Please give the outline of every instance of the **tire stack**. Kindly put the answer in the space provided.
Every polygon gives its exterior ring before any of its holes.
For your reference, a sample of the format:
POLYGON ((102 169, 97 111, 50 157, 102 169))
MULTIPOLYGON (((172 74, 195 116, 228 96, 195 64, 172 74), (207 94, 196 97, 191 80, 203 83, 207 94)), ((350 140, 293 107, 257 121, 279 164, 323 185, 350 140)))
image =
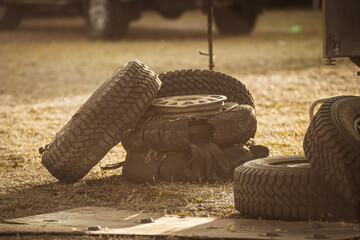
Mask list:
POLYGON ((305 156, 293 156, 266 158, 249 161, 235 169, 234 176, 234 188, 235 208, 244 215, 269 219, 290 220, 360 220, 360 97, 350 96, 341 96, 328 99, 320 108, 312 120, 304 139, 304 148, 305 156))
POLYGON ((150 108, 143 116, 134 130, 122 142, 127 154, 123 169, 123 175, 133 182, 152 182, 157 180, 177 182, 182 181, 221 181, 233 178, 233 169, 241 164, 259 156, 268 156, 268 148, 254 144, 253 138, 255 134, 257 125, 253 99, 246 87, 241 82, 234 78, 218 72, 205 70, 178 70, 158 75, 162 82, 162 86, 158 93, 158 98, 170 98, 176 96, 186 96, 210 94, 218 94, 226 96, 228 101, 220 111, 215 113, 189 113, 179 116, 171 114, 159 115, 150 108))
POLYGON ((68 123, 58 132, 52 142, 39 150, 42 155, 42 163, 54 177, 63 182, 73 183, 85 176, 105 155, 109 150, 121 141, 125 149, 128 153, 123 168, 124 175, 133 182, 153 182, 154 180, 181 181, 197 180, 204 181, 232 179, 234 167, 256 157, 268 155, 268 149, 259 145, 255 145, 253 140, 256 130, 256 119, 253 98, 245 86, 238 80, 222 73, 204 70, 184 70, 165 73, 158 76, 138 60, 134 60, 118 69, 114 74, 97 89, 72 117, 68 123), (204 94, 229 100, 225 104, 221 102, 219 109, 214 112, 192 113, 179 116, 161 116, 154 113, 149 107, 156 97, 166 97, 204 94))

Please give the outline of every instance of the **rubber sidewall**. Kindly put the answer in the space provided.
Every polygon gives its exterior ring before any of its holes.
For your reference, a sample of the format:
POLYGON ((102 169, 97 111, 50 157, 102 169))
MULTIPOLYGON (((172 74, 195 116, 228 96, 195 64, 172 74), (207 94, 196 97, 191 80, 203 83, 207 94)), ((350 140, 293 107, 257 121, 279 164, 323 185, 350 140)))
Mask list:
POLYGON ((123 141, 124 150, 142 152, 151 149, 155 150, 178 151, 188 151, 190 148, 190 143, 196 143, 195 137, 203 136, 201 142, 213 142, 219 146, 225 146, 237 143, 245 143, 251 138, 255 136, 257 125, 256 117, 253 108, 247 105, 241 105, 230 111, 226 111, 218 114, 201 117, 202 121, 196 121, 199 117, 163 118, 140 121, 135 130, 127 137, 123 141))
POLYGON ((318 220, 328 220, 351 219, 356 218, 353 206, 343 199, 337 196, 335 192, 327 186, 323 184, 319 177, 311 168, 307 159, 303 156, 287 156, 285 157, 276 157, 252 160, 236 168, 234 172, 234 194, 235 208, 243 215, 257 218, 261 218, 283 220, 307 220, 311 219, 318 220), (289 164, 285 166, 279 164, 289 164), (290 166, 297 165, 297 167, 290 166))
POLYGON ((159 78, 163 83, 160 89, 157 97, 159 98, 173 96, 205 94, 210 94, 223 95, 227 97, 227 101, 231 102, 235 102, 239 104, 245 104, 249 105, 255 109, 254 99, 249 91, 243 83, 237 79, 223 73, 208 70, 192 69, 188 69, 184 70, 179 70, 167 72, 160 74, 159 78))
POLYGON ((321 177, 324 183, 333 186, 337 193, 360 209, 360 136, 355 130, 354 123, 355 119, 360 116, 360 97, 354 96, 339 96, 326 101, 315 115, 309 126, 304 139, 304 151, 311 164, 321 177))

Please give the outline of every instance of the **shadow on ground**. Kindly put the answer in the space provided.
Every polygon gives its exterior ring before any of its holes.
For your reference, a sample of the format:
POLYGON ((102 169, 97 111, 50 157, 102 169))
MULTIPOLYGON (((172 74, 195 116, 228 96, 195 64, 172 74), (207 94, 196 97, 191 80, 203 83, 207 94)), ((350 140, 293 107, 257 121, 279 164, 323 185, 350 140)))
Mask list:
POLYGON ((136 211, 143 210, 162 213, 168 209, 176 211, 186 206, 187 202, 185 199, 187 196, 180 192, 172 191, 167 186, 165 190, 155 186, 143 184, 134 184, 128 181, 121 175, 119 176, 113 176, 96 180, 82 181, 74 184, 52 183, 31 187, 6 194, 0 195, 1 207, 0 205, 1 220, 59 211, 69 209, 87 206, 110 207, 121 209, 130 209, 136 211))

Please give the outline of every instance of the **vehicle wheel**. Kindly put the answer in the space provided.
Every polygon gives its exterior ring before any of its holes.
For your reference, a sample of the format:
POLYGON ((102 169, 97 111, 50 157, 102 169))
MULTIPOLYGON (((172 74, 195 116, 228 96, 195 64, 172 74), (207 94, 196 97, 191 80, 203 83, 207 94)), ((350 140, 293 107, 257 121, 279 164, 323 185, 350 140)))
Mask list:
POLYGON ((327 184, 335 188, 337 193, 352 203, 358 205, 360 211, 360 97, 354 96, 340 96, 329 99, 321 106, 311 122, 304 138, 304 151, 312 166, 319 174, 322 180, 327 184))
MULTIPOLYGON (((155 151, 150 149, 145 153, 129 151, 127 154, 123 169, 124 176, 129 180, 135 182, 146 182, 151 183, 158 180, 163 181, 173 182, 198 181, 200 178, 192 173, 194 172, 193 166, 193 162, 196 161, 191 151, 178 152, 160 151, 155 151)), ((222 170, 221 165, 215 161, 203 161, 198 170, 204 174, 202 180, 216 180, 212 178, 214 174, 206 171, 213 171, 217 174, 218 180, 227 180, 233 178, 233 170, 238 166, 254 158, 248 147, 241 144, 237 144, 221 148, 221 152, 219 154, 226 158, 231 165, 231 170, 226 173, 222 170), (205 179, 204 175, 210 175, 205 179)), ((197 146, 197 150, 210 150, 213 146, 208 145, 206 146, 197 146)))
POLYGON ((120 38, 125 36, 127 32, 129 23, 127 19, 122 18, 121 13, 124 9, 119 6, 117 1, 111 0, 88 0, 86 3, 86 11, 87 23, 88 29, 92 37, 97 38, 120 38))
POLYGON ((239 104, 245 104, 249 105, 255 109, 254 101, 252 96, 246 86, 237 79, 225 74, 216 71, 193 69, 186 70, 180 70, 172 71, 160 74, 159 77, 163 84, 158 93, 157 97, 159 98, 173 96, 205 94, 214 94, 227 96, 227 102, 235 102, 239 104))
POLYGON ((352 205, 336 195, 329 185, 325 185, 315 171, 311 168, 308 160, 303 156, 287 156, 285 157, 277 157, 257 159, 247 162, 235 169, 234 174, 234 192, 235 208, 243 215, 260 218, 283 220, 303 220, 307 221, 310 219, 337 219, 352 219, 357 218, 352 205))
POLYGON ((15 8, 16 7, 11 7, 3 5, 0 4, 0 30, 10 30, 14 29, 21 23, 22 19, 22 15, 20 10, 15 8))
POLYGON ((248 12, 242 11, 240 6, 234 6, 226 8, 214 8, 214 20, 218 29, 220 33, 227 35, 245 35, 250 33, 254 27, 257 19, 257 13, 248 12))
POLYGON ((136 128, 129 136, 124 139, 122 143, 126 151, 147 151, 147 149, 174 151, 188 151, 191 143, 205 143, 212 142, 220 146, 224 146, 236 143, 245 143, 255 135, 257 126, 255 112, 252 107, 245 105, 239 105, 235 103, 230 103, 229 107, 221 105, 222 102, 206 102, 209 101, 217 100, 221 97, 226 98, 220 95, 186 95, 184 96, 168 97, 155 99, 152 104, 149 111, 155 111, 155 115, 141 119, 136 128), (209 112, 213 106, 213 113, 209 112), (184 104, 183 107, 176 104, 184 104), (160 115, 165 113, 169 116, 160 115), (203 102, 198 104, 195 102, 203 102), (180 99, 180 102, 175 100, 180 99))
POLYGON ((50 144, 41 150, 42 154, 42 163, 54 177, 61 181, 71 183, 75 182, 87 174, 93 166, 97 164, 112 147, 119 143, 135 126, 142 115, 155 97, 161 83, 154 73, 146 66, 137 60, 130 62, 116 71, 113 76, 103 83, 80 108, 71 119, 56 135, 50 144))
POLYGON ((360 67, 360 57, 350 57, 350 59, 353 63, 359 67, 360 67))

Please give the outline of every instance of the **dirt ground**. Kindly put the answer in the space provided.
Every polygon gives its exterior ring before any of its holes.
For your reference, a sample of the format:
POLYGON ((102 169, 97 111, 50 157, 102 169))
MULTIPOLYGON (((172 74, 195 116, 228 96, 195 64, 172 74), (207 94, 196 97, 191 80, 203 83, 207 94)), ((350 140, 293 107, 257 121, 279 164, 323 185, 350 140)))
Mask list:
MULTIPOLYGON (((146 13, 141 20, 131 25, 130 31, 126 39, 115 41, 97 41, 89 39, 82 19, 77 17, 27 19, 13 32, 0 32, 0 220, 85 206, 101 206, 193 216, 210 216, 223 217, 238 214, 234 209, 232 183, 216 184, 177 184, 135 185, 122 177, 121 169, 104 172, 98 166, 124 160, 126 153, 120 145, 115 147, 83 180, 71 185, 58 183, 41 164, 38 148, 47 144, 96 88, 120 66, 133 59, 139 59, 157 73, 178 69, 197 68, 207 69, 209 60, 197 51, 207 52, 206 29, 206 16, 198 12, 188 12, 179 19, 171 21, 163 19, 154 13, 146 13)), ((234 76, 247 85, 255 100, 258 121, 257 142, 269 147, 271 156, 303 154, 302 141, 309 123, 308 110, 310 103, 318 98, 336 95, 359 95, 359 79, 356 75, 357 68, 346 59, 337 59, 337 67, 324 65, 322 55, 321 13, 316 11, 286 10, 280 11, 266 11, 260 17, 255 30, 249 37, 224 37, 214 33, 215 70, 234 76)))

